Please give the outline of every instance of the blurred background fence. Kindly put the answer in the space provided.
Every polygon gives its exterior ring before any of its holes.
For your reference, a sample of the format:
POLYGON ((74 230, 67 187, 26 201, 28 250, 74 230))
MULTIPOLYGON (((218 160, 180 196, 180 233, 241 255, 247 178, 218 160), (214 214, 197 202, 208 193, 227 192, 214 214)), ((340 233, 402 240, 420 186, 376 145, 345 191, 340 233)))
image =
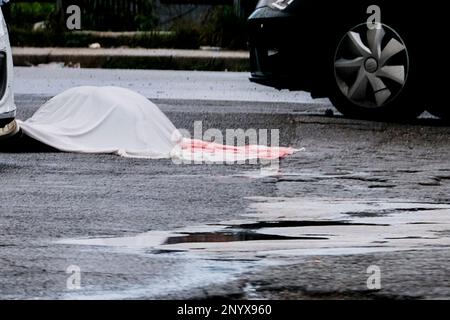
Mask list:
POLYGON ((257 0, 40 0, 36 1, 28 0, 12 0, 3 9, 10 28, 13 45, 32 46, 49 46, 53 45, 64 46, 84 46, 96 40, 90 36, 67 30, 65 26, 66 8, 71 5, 78 5, 81 10, 82 31, 104 31, 121 32, 126 31, 137 32, 152 32, 144 35, 138 34, 130 38, 118 35, 113 39, 104 39, 102 45, 111 46, 195 48, 202 45, 235 49, 237 48, 246 49, 246 29, 245 25, 246 17, 254 8, 257 0))
POLYGON ((154 16, 152 0, 41 0, 37 1, 27 0, 12 0, 11 5, 6 7, 5 15, 8 19, 12 15, 11 6, 23 3, 34 4, 36 9, 40 7, 38 4, 48 4, 52 5, 54 11, 59 11, 59 15, 64 16, 66 8, 71 5, 78 5, 81 9, 83 20, 83 28, 91 30, 135 30, 139 28, 140 19, 154 16))

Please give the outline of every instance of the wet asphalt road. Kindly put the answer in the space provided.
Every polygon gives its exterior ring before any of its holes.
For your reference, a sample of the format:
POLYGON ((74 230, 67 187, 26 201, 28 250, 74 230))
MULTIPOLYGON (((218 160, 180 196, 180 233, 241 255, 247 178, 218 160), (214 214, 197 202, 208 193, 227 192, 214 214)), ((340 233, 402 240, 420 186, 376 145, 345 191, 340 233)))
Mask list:
MULTIPOLYGON (((190 96, 171 97, 148 94, 179 128, 192 128, 193 121, 202 120, 205 128, 280 128, 282 144, 306 148, 305 152, 298 153, 282 161, 280 176, 255 179, 251 174, 258 171, 256 166, 176 165, 169 160, 156 161, 125 159, 110 155, 88 155, 57 153, 0 153, 0 172, 3 186, 0 195, 0 297, 9 299, 28 298, 204 298, 216 296, 238 298, 369 298, 377 297, 450 298, 449 268, 450 250, 446 247, 432 247, 425 251, 390 252, 353 255, 293 257, 282 262, 288 265, 272 265, 261 258, 223 261, 207 257, 196 258, 190 253, 175 253, 64 244, 56 241, 70 238, 109 237, 129 236, 149 231, 168 230, 189 226, 216 223, 240 218, 246 212, 254 197, 314 197, 318 198, 403 200, 423 203, 450 204, 450 178, 449 127, 433 119, 423 119, 408 125, 364 122, 323 115, 332 107, 325 102, 314 103, 307 98, 299 102, 293 96, 280 103, 273 102, 278 92, 257 88, 264 91, 251 101, 212 96, 197 100, 190 96), (382 290, 370 291, 365 287, 366 269, 371 264, 379 265, 385 270, 382 290), (67 268, 72 265, 79 266, 82 272, 82 290, 67 290, 67 268)), ((16 98, 21 119, 28 118, 53 92, 42 90, 43 94, 36 94, 39 85, 27 83, 19 86, 16 98)), ((18 82, 26 73, 30 70, 20 69, 18 82)), ((236 74, 236 82, 242 81, 242 75, 236 74)))

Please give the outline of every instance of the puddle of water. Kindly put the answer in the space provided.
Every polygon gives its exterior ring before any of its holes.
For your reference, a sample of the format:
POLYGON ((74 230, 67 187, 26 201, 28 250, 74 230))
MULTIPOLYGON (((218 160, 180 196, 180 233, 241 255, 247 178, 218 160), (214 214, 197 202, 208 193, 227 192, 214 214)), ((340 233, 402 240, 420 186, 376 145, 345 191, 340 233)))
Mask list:
POLYGON ((185 243, 213 243, 253 241, 269 240, 328 240, 328 238, 322 237, 300 237, 277 235, 264 234, 255 232, 251 232, 247 230, 235 230, 231 231, 227 231, 198 233, 193 233, 177 235, 169 237, 162 245, 169 245, 185 243))
POLYGON ((399 208, 383 210, 369 210, 361 212, 346 212, 345 214, 350 216, 361 217, 378 217, 386 215, 404 212, 407 213, 413 212, 417 212, 430 211, 439 210, 440 208, 431 207, 425 208, 416 207, 412 207, 410 208, 399 208))
MULTIPOLYGON (((248 270, 248 266, 256 268, 271 264, 282 264, 301 256, 340 255, 348 255, 411 250, 424 250, 450 247, 450 205, 445 205, 382 201, 357 201, 338 199, 254 198, 247 214, 240 220, 223 222, 217 225, 204 225, 169 231, 149 232, 133 236, 113 238, 81 239, 66 239, 58 242, 67 244, 101 246, 106 246, 137 253, 145 252, 150 257, 165 255, 174 256, 189 262, 183 265, 182 274, 178 277, 168 274, 167 278, 152 284, 152 288, 135 288, 121 292, 117 298, 128 297, 152 296, 173 291, 179 291, 180 287, 187 289, 228 280, 232 277, 248 270)), ((95 298, 110 298, 115 297, 104 293, 86 295, 95 298)))
POLYGON ((244 220, 224 222, 219 225, 206 225, 165 232, 150 232, 128 237, 88 239, 71 239, 59 241, 66 244, 93 245, 147 249, 164 252, 172 251, 188 251, 203 252, 210 255, 216 254, 220 256, 237 253, 244 255, 238 258, 250 258, 263 254, 268 251, 272 253, 296 250, 312 250, 319 254, 321 250, 352 251, 347 248, 356 248, 360 251, 364 248, 371 252, 374 248, 379 251, 395 249, 402 250, 437 245, 450 245, 450 237, 443 237, 441 233, 450 229, 450 206, 446 205, 380 201, 366 201, 284 198, 255 198, 244 220))
POLYGON ((326 226, 388 226, 386 225, 380 225, 367 223, 363 224, 359 223, 353 223, 346 221, 260 221, 260 222, 244 224, 239 225, 239 228, 246 229, 251 229, 274 228, 282 228, 303 227, 326 226))
POLYGON ((65 294, 60 298, 68 300, 75 300, 79 299, 86 300, 110 300, 152 298, 159 298, 184 291, 189 291, 191 294, 193 288, 201 288, 209 284, 214 283, 218 285, 224 284, 235 279, 238 275, 253 269, 256 267, 253 261, 228 261, 219 260, 213 261, 202 259, 198 259, 192 256, 179 256, 179 262, 180 266, 177 270, 177 274, 168 273, 166 277, 154 277, 143 279, 140 285, 127 286, 121 289, 117 288, 114 290, 106 290, 96 287, 88 287, 65 294))

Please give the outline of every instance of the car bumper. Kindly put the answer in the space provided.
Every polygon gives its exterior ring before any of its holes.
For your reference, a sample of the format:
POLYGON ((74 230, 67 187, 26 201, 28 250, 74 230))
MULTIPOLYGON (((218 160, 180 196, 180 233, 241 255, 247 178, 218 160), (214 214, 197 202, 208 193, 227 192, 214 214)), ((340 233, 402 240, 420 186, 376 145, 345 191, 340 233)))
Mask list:
POLYGON ((281 65, 280 53, 275 54, 271 54, 271 49, 257 47, 252 48, 250 53, 251 73, 250 81, 255 83, 280 89, 286 88, 290 86, 291 80, 290 81, 291 76, 287 73, 280 72, 282 68, 281 65))
POLYGON ((303 46, 309 42, 305 39, 308 35, 306 26, 302 25, 303 21, 296 16, 267 7, 263 7, 256 10, 248 19, 251 75, 250 80, 253 82, 281 89, 300 90, 308 90, 308 82, 302 81, 308 79, 309 67, 306 61, 310 60, 308 49, 303 46), (293 39, 293 30, 299 39, 293 39))

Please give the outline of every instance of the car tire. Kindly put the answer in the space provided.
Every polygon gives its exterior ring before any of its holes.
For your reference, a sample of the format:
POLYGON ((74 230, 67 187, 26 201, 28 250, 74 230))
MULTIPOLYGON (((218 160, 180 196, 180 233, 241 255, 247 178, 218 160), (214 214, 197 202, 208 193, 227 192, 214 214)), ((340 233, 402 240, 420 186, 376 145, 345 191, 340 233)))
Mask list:
POLYGON ((410 66, 413 62, 403 39, 391 27, 379 23, 375 27, 369 28, 367 24, 361 24, 350 30, 341 40, 337 46, 333 66, 334 74, 331 87, 330 100, 339 111, 347 117, 361 119, 391 121, 407 121, 415 118, 423 112, 424 108, 420 98, 415 93, 414 86, 416 82, 416 78, 420 78, 410 66))
POLYGON ((15 120, 13 119, 12 121, 0 128, 0 140, 8 139, 15 135, 19 132, 20 129, 19 126, 15 120))

